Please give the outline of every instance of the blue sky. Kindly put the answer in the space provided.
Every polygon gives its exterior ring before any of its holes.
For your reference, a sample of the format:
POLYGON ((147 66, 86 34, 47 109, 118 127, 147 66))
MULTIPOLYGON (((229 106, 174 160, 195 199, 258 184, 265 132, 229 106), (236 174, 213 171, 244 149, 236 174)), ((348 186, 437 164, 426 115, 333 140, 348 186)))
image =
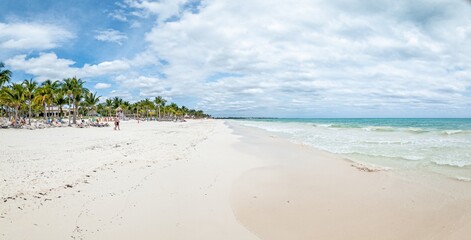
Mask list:
POLYGON ((233 1, 229 0, 175 0, 171 1, 129 0, 61 0, 1 0, 0 9, 6 9, 0 15, 0 58, 14 74, 13 82, 33 77, 39 81, 76 76, 87 81, 87 87, 105 97, 119 96, 131 101, 160 95, 178 103, 203 110, 217 116, 334 117, 471 117, 471 4, 464 0, 375 0, 300 0, 293 2, 278 0, 233 1))

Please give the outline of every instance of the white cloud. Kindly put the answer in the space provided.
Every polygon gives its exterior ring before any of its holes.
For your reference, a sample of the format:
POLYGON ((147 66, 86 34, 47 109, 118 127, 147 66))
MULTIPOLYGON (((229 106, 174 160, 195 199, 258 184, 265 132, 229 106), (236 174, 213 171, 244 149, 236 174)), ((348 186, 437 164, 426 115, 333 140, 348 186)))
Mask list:
POLYGON ((158 96, 171 97, 174 93, 170 90, 165 88, 170 85, 160 78, 143 76, 127 75, 123 74, 116 77, 115 80, 122 88, 127 89, 140 89, 140 97, 153 97, 158 96))
POLYGON ((116 74, 122 71, 126 70, 130 68, 130 66, 126 61, 120 60, 115 60, 111 61, 107 61, 94 65, 86 64, 80 69, 77 71, 81 71, 84 76, 88 76, 89 77, 94 76, 98 76, 110 74, 116 74))
POLYGON ((94 88, 97 89, 106 89, 111 87, 111 84, 107 83, 99 83, 95 84, 94 88))
MULTIPOLYGON (((228 0, 159 0, 123 0, 123 4, 117 3, 118 9, 108 15, 135 27, 129 35, 110 29, 97 32, 96 40, 125 44, 116 55, 139 52, 130 58, 78 66, 72 60, 60 58, 53 53, 44 53, 32 58, 27 55, 18 55, 6 61, 7 66, 43 78, 59 79, 72 76, 85 77, 104 76, 115 80, 113 96, 144 97, 159 95, 178 98, 191 96, 198 107, 217 113, 277 114, 296 113, 327 116, 338 113, 378 114, 423 113, 451 109, 464 113, 471 112, 471 70, 471 21, 468 17, 471 6, 464 1, 426 0, 409 1, 405 0, 366 1, 338 0, 301 0, 295 1, 271 0, 234 1, 228 0), (152 23, 152 29, 145 34, 144 41, 135 35, 145 30, 152 23), (192 3, 198 10, 192 12, 192 3)), ((13 31, 12 24, 0 25, 0 44, 0 48, 47 49, 59 46, 73 35, 53 25, 39 26, 32 30, 34 38, 30 36, 28 26, 20 33, 13 31)))
POLYGON ((157 15, 160 20, 163 21, 173 16, 180 16, 181 7, 186 3, 191 1, 185 0, 162 0, 158 1, 142 0, 126 0, 125 2, 132 8, 137 9, 137 11, 134 11, 133 14, 140 17, 147 17, 150 15, 157 15))
POLYGON ((138 28, 142 27, 142 24, 141 23, 137 21, 133 21, 130 26, 130 27, 135 29, 138 28))
POLYGON ((38 77, 39 82, 47 79, 61 79, 76 76, 82 78, 117 74, 122 71, 128 70, 130 66, 128 63, 122 60, 106 61, 95 65, 85 64, 82 68, 72 66, 76 63, 71 60, 58 58, 55 53, 42 53, 37 57, 27 59, 27 55, 18 55, 5 61, 6 65, 16 71, 20 70, 38 77))
POLYGON ((127 22, 128 20, 125 13, 121 10, 117 11, 115 11, 108 14, 108 16, 112 18, 123 22, 127 22))
POLYGON ((9 49, 32 50, 30 49, 38 50, 42 50, 55 48, 61 45, 61 44, 74 38, 74 34, 67 30, 57 25, 28 22, 20 23, 0 23, 0 48, 9 49))
MULTIPOLYGON (((399 108, 412 109, 420 107, 431 109, 451 107, 469 108, 471 81, 471 65, 468 60, 471 53, 471 20, 465 17, 470 7, 465 2, 433 1, 386 1, 384 8, 372 1, 359 2, 355 1, 300 0, 294 3, 280 0, 270 1, 256 0, 243 2, 224 0, 218 1, 208 1, 198 14, 185 14, 176 22, 159 23, 145 36, 150 45, 147 55, 154 54, 170 63, 162 68, 169 81, 162 81, 172 94, 183 96, 187 95, 201 97, 199 106, 210 110, 245 111, 256 111, 271 109, 275 112, 287 111, 292 108, 302 111, 313 109, 313 115, 328 108, 331 112, 353 108, 367 112, 394 112, 399 108), (217 74, 230 76, 212 79, 217 74)), ((157 2, 132 1, 138 7, 157 14, 162 10, 157 2)))
POLYGON ((127 36, 120 32, 116 30, 112 29, 106 29, 108 30, 97 31, 97 35, 94 38, 100 41, 116 43, 120 45, 122 45, 122 42, 127 39, 127 36))
POLYGON ((136 100, 132 94, 129 91, 125 90, 112 90, 106 97, 106 98, 110 98, 117 97, 122 98, 128 101, 131 101, 136 100))

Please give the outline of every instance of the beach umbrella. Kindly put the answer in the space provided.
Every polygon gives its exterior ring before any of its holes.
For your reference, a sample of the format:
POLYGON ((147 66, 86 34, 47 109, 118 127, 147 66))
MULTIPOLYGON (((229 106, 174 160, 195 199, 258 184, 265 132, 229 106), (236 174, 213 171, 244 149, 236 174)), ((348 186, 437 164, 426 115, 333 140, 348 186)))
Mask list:
POLYGON ((98 116, 98 114, 95 110, 91 110, 91 112, 90 110, 88 115, 91 116, 98 116))

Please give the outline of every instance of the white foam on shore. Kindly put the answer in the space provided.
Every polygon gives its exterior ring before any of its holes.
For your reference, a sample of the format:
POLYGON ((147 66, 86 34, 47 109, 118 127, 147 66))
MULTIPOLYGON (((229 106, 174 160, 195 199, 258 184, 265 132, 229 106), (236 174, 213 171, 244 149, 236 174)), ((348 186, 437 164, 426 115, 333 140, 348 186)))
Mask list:
POLYGON ((451 172, 448 168, 456 168, 460 169, 471 165, 471 135, 468 130, 442 130, 430 128, 409 127, 405 126, 398 127, 384 126, 357 126, 353 125, 304 122, 288 121, 236 121, 242 125, 260 128, 289 138, 297 142, 304 143, 325 151, 345 155, 355 161, 386 167, 403 168, 433 168, 435 172, 440 172, 442 168, 446 168, 447 174, 451 172))
POLYGON ((454 179, 458 179, 456 180, 466 182, 471 182, 471 178, 461 177, 457 177, 454 179))

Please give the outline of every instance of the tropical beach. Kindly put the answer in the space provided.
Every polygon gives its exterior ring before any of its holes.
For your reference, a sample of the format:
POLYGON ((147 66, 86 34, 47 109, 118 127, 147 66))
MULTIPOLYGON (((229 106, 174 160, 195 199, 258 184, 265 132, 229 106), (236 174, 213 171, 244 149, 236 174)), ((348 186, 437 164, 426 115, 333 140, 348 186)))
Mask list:
POLYGON ((52 128, 35 131, 19 130, 2 130, 2 147, 1 174, 2 175, 0 221, 2 239, 127 239, 131 238, 148 239, 160 238, 173 239, 290 239, 466 239, 470 232, 471 212, 469 183, 445 178, 412 174, 408 176, 391 171, 375 169, 346 160, 343 156, 329 153, 301 144, 296 144, 265 131, 222 120, 190 120, 184 123, 123 121, 123 131, 114 131, 104 128, 52 128))
POLYGON ((269 1, 191 0, 119 0, 107 1, 85 0, 1 0, 0 15, 0 240, 101 240, 105 239, 226 240, 469 240, 471 235, 471 17, 471 2, 466 0, 388 0, 374 1, 328 0, 269 1))

